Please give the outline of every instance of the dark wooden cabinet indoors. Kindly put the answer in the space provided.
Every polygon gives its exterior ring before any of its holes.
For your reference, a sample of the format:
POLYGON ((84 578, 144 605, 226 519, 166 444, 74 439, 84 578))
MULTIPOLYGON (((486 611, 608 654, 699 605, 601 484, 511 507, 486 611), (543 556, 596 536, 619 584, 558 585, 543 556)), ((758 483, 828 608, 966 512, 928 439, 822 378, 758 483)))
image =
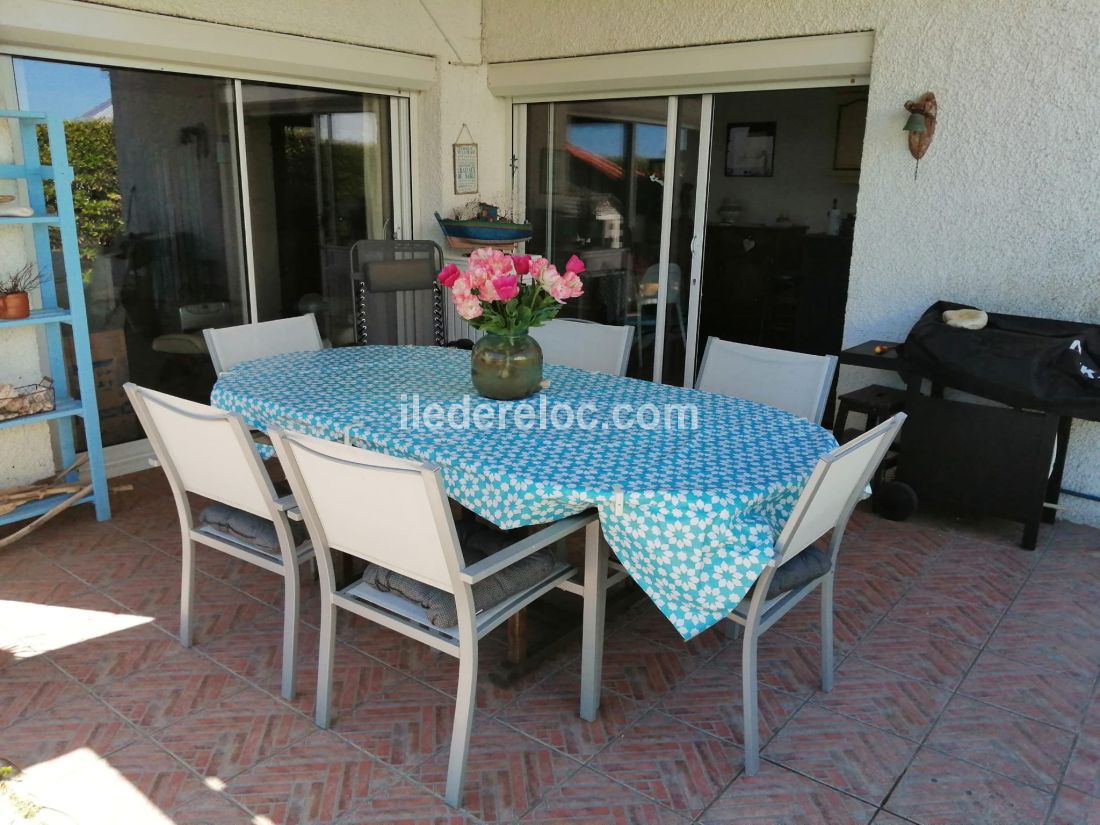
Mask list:
POLYGON ((805 226, 753 226, 708 224, 699 340, 712 336, 739 342, 819 354, 838 354, 841 348, 852 244, 851 238, 808 233, 805 226))

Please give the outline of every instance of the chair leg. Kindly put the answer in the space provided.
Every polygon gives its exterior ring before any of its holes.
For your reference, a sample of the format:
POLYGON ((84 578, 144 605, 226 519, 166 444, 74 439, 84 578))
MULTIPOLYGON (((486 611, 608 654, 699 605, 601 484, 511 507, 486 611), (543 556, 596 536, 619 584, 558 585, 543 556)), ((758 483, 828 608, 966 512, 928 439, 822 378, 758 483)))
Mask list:
POLYGON ((185 535, 182 542, 182 569, 181 592, 180 624, 179 639, 182 646, 191 648, 192 642, 192 616, 194 609, 195 553, 195 542, 185 535))
POLYGON ((335 651, 335 643, 336 607, 326 595, 322 594, 323 603, 322 608, 320 634, 320 644, 315 721, 319 728, 328 728, 331 720, 331 696, 335 651))
POLYGON ((599 521, 594 521, 585 528, 585 566, 584 577, 580 717, 587 721, 595 721, 599 706, 602 670, 607 569, 607 555, 601 547, 599 521))
POLYGON ((284 620, 282 666, 282 696, 289 701, 293 699, 295 694, 295 680, 298 640, 300 585, 299 568, 289 566, 284 572, 284 620))
POLYGON ((757 634, 746 629, 742 649, 743 713, 745 774, 752 777, 760 770, 760 741, 757 690, 757 634))
POLYGON ((461 804, 464 774, 468 756, 476 703, 476 684, 478 664, 478 654, 477 639, 460 642, 460 666, 454 723, 451 744, 445 793, 445 801, 453 807, 458 808, 461 804))
POLYGON ((833 628, 834 592, 834 574, 830 572, 823 580, 820 587, 821 595, 821 682, 822 690, 827 692, 832 689, 834 681, 834 632, 833 628))

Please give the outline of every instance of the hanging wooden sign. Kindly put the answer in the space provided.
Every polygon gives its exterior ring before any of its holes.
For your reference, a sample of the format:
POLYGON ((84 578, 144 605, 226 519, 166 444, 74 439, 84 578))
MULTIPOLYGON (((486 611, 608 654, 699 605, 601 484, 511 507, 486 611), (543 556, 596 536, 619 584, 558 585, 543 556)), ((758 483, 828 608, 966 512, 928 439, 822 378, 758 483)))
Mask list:
POLYGON ((453 144, 454 190, 454 194, 474 194, 479 191, 478 176, 478 145, 474 142, 466 124, 463 124, 458 137, 460 141, 464 132, 469 137, 470 141, 465 143, 457 142, 453 144))

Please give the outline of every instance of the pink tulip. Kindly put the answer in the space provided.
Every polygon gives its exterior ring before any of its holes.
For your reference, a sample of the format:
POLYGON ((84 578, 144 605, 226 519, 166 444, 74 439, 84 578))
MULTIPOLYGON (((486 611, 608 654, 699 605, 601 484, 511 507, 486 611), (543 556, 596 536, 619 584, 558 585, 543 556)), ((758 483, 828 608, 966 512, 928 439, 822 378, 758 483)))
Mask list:
POLYGON ((453 298, 457 313, 465 320, 469 321, 475 319, 483 314, 483 308, 481 303, 476 296, 469 296, 463 297, 455 296, 453 298))
POLYGON ((450 263, 441 270, 438 276, 439 282, 446 287, 452 287, 457 279, 462 275, 461 271, 456 264, 450 263))
POLYGON ((519 276, 525 275, 529 273, 531 266, 531 257, 526 255, 512 255, 511 258, 515 272, 519 276))
POLYGON ((570 273, 580 273, 586 270, 585 264, 578 256, 574 254, 568 260, 565 267, 566 271, 570 273))
POLYGON ((519 294, 518 278, 514 275, 505 275, 493 279, 491 283, 496 293, 498 300, 507 302, 519 294))

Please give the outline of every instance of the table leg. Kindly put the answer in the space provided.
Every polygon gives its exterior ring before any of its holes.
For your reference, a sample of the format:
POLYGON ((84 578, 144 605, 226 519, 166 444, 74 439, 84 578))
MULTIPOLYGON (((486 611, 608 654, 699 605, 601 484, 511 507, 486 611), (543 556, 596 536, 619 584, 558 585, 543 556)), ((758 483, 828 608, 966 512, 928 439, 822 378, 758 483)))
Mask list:
POLYGON ((528 615, 527 608, 523 608, 507 620, 507 641, 508 651, 507 655, 509 664, 522 669, 526 663, 529 639, 527 619, 528 615))
POLYGON ((607 570, 608 559, 600 541, 600 526, 598 521, 594 521, 585 528, 585 547, 581 676, 580 716, 587 721, 594 721, 600 704, 607 570))

